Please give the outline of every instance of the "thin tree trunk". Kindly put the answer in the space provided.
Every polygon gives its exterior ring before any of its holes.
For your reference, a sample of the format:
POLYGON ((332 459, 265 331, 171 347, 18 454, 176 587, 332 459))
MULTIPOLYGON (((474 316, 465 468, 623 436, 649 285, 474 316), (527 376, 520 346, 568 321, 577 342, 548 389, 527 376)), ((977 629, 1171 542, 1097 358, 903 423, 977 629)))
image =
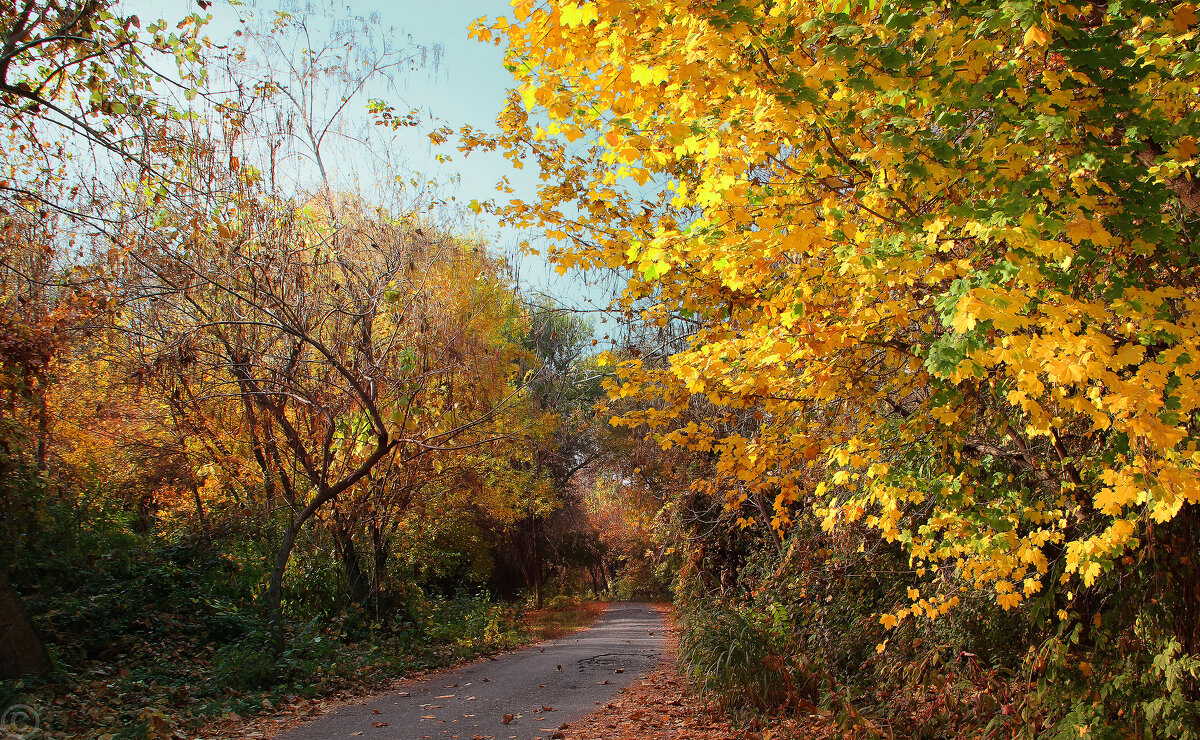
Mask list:
POLYGON ((527 517, 523 529, 516 533, 518 546, 518 560, 522 577, 527 594, 532 592, 537 609, 541 607, 540 563, 537 548, 538 539, 537 526, 537 519, 533 517, 527 517))
POLYGON ((344 524, 341 517, 335 514, 333 532, 334 538, 338 552, 343 564, 348 581, 349 594, 352 602, 364 608, 368 606, 367 602, 370 592, 364 575, 357 548, 352 535, 344 524))
POLYGON ((543 605, 543 572, 540 542, 540 527, 535 526, 534 534, 532 546, 534 582, 536 604, 536 608, 541 609, 543 605))
POLYGON ((207 524, 204 512, 202 499, 200 493, 199 488, 195 480, 189 472, 189 481, 190 487, 194 500, 194 504, 201 529, 207 529, 207 524))
POLYGON ((373 568, 372 575, 372 590, 376 621, 386 626, 388 621, 387 616, 390 612, 385 598, 384 587, 386 579, 389 554, 388 549, 388 539, 378 524, 372 523, 373 568))
POLYGON ((280 543, 270 577, 267 598, 268 623, 272 634, 272 645, 276 655, 282 654, 284 646, 282 612, 282 581, 302 522, 297 522, 290 518, 283 530, 280 543))
POLYGON ((596 555, 596 571, 600 571, 600 585, 602 586, 601 591, 608 591, 608 578, 604 572, 604 555, 596 555))
POLYGON ((34 396, 38 421, 37 423, 38 433, 36 445, 36 461, 39 470, 47 471, 47 459, 48 439, 49 435, 48 404, 46 398, 46 390, 44 377, 36 374, 37 387, 34 396))

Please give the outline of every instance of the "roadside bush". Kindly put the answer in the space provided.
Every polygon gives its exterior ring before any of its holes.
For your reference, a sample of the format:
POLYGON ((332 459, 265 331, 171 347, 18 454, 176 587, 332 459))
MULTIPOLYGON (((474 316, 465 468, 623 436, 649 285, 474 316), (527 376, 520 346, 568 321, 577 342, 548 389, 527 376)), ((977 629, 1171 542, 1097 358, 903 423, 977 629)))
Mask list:
POLYGON ((1089 621, 1064 621, 1059 630, 1029 651, 1028 671, 1038 679, 1022 702, 1025 713, 1037 716, 1045 725, 1043 736, 1057 740, 1077 737, 1078 727, 1090 727, 1088 737, 1100 740, 1118 740, 1126 737, 1200 739, 1200 660, 1183 649, 1181 643, 1168 633, 1152 609, 1140 608, 1123 615, 1112 614, 1089 621), (1125 622, 1114 617, 1138 614, 1138 619, 1125 622), (1130 727, 1137 727, 1141 734, 1130 735, 1130 727))
POLYGON ((450 646, 458 653, 463 655, 476 653, 481 649, 499 649, 514 644, 518 641, 518 619, 513 607, 491 601, 487 594, 461 594, 450 598, 433 600, 426 635, 430 643, 450 646))
POLYGON ((580 603, 580 598, 568 595, 558 595, 548 599, 545 603, 545 608, 552 609, 561 609, 570 607, 580 603))
POLYGON ((728 706, 744 702, 762 710, 777 708, 800 700, 811 701, 816 699, 817 673, 805 658, 795 652, 795 642, 790 632, 788 615, 781 605, 766 614, 751 607, 713 600, 693 604, 683 615, 680 645, 680 658, 693 685, 704 694, 717 698, 728 706))
POLYGON ((813 521, 800 521, 780 549, 733 527, 726 534, 727 540, 688 551, 676 573, 676 602, 682 615, 680 659, 697 689, 730 707, 747 706, 763 712, 793 711, 830 718, 848 737, 871 736, 888 728, 907 737, 950 738, 985 727, 1006 733, 1016 727, 1021 668, 1029 642, 1026 615, 991 610, 980 595, 966 594, 958 610, 935 621, 908 619, 891 632, 882 627, 879 615, 909 607, 913 575, 898 546, 875 541, 871 561, 861 555, 853 538, 829 537, 813 521))
POLYGON ((320 619, 316 618, 301 626, 286 642, 286 648, 276 657, 273 652, 269 631, 265 629, 258 630, 237 641, 220 647, 214 657, 214 678, 219 685, 248 689, 264 689, 283 684, 300 685, 308 683, 315 674, 337 664, 333 659, 337 652, 337 643, 319 628, 320 619))

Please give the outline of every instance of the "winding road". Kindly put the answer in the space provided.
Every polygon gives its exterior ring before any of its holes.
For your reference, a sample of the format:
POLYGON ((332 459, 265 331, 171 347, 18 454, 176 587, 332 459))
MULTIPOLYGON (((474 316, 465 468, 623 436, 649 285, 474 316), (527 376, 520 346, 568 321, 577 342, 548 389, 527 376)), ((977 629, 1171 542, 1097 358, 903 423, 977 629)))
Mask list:
POLYGON ((577 721, 649 670, 663 653, 663 622, 658 612, 647 604, 623 603, 610 606, 592 627, 512 653, 466 665, 358 705, 347 706, 281 735, 279 740, 328 740, 358 737, 373 740, 481 740, 527 740, 552 737, 562 725, 577 721))

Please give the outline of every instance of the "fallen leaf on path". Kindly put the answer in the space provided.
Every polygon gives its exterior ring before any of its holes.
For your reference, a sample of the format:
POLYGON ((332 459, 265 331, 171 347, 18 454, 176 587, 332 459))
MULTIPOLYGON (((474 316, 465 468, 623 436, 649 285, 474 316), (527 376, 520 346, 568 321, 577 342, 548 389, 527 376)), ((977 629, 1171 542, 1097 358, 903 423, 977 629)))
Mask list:
POLYGON ((373 722, 371 727, 384 727, 388 726, 388 722, 373 722))
POLYGON ((504 724, 508 724, 513 721, 514 717, 512 714, 504 714, 502 720, 504 724))

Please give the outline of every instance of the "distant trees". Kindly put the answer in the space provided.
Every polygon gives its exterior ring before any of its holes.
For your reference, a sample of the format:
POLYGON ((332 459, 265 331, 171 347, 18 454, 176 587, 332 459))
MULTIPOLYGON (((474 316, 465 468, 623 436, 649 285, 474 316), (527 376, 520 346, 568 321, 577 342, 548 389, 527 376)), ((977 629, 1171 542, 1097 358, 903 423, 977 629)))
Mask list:
POLYGON ((519 583, 540 605, 546 576, 546 564, 552 540, 571 531, 586 536, 587 523, 573 516, 577 513, 570 485, 571 478, 601 454, 595 443, 595 418, 590 409, 599 394, 598 377, 590 377, 583 348, 591 343, 591 323, 542 298, 522 304, 522 322, 511 337, 517 350, 513 359, 523 381, 525 430, 506 459, 488 462, 477 471, 481 486, 493 488, 495 493, 475 507, 477 526, 487 532, 497 569, 494 580, 502 592, 511 593, 519 583), (495 505, 507 499, 509 505, 495 505))

